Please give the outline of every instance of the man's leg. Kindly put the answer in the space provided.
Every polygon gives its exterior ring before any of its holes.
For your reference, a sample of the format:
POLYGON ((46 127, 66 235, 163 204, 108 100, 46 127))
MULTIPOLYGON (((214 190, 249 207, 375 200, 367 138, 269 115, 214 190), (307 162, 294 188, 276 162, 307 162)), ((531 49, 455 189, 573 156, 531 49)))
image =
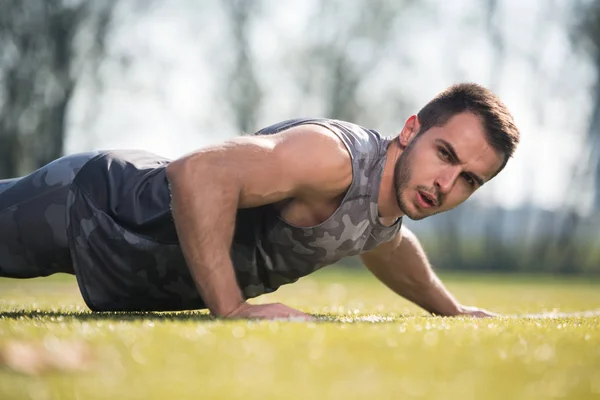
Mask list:
POLYGON ((86 162, 98 154, 96 151, 63 157, 54 161, 22 178, 0 180, 0 277, 28 278, 48 275, 59 272, 73 273, 71 260, 67 244, 66 225, 66 200, 70 185, 77 172, 86 162))
POLYGON ((0 194, 6 190, 18 181, 21 178, 14 178, 12 179, 6 179, 0 180, 0 194))

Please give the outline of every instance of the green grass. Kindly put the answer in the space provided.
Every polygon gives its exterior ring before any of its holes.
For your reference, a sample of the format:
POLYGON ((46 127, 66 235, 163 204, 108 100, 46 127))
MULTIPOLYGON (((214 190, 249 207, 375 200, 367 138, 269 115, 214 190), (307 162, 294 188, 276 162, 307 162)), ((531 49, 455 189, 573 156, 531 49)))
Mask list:
MULTIPOLYGON (((275 398, 296 399, 403 399, 407 398, 458 399, 600 399, 600 317, 515 318, 507 317, 482 320, 431 317, 395 295, 364 272, 326 270, 254 302, 278 301, 322 317, 318 323, 229 321, 211 319, 205 312, 117 314, 89 313, 72 278, 60 277, 29 281, 0 280, 0 349, 4 349, 4 366, 0 368, 0 399, 227 399, 232 398, 255 399, 275 398), (29 371, 6 361, 9 348, 25 348, 24 359, 41 360, 41 371, 29 371), (65 358, 76 360, 65 367, 65 358)), ((600 309, 600 282, 558 278, 447 275, 447 285, 462 302, 506 314, 563 313, 600 309)))

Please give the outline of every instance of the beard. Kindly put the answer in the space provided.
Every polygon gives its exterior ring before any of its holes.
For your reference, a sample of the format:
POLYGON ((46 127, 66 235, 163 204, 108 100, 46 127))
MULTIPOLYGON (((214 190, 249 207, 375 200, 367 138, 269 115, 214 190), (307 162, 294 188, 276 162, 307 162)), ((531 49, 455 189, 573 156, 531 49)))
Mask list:
POLYGON ((403 198, 402 194, 407 187, 412 175, 411 166, 413 143, 415 141, 411 141, 399 157, 394 168, 394 179, 395 193, 398 206, 402 213, 414 220, 419 219, 418 216, 410 215, 407 205, 403 198))
MULTIPOLYGON (((419 214, 410 212, 406 202, 402 194, 406 191, 412 176, 412 167, 414 155, 413 149, 418 137, 412 140, 400 155, 394 167, 394 179, 395 193, 398 206, 402 213, 413 220, 420 220, 428 216, 435 214, 440 211, 436 211, 430 214, 419 214)), ((421 189, 430 193, 435 193, 438 200, 438 206, 441 205, 441 199, 436 191, 430 189, 424 186, 418 186, 417 189, 421 189)))

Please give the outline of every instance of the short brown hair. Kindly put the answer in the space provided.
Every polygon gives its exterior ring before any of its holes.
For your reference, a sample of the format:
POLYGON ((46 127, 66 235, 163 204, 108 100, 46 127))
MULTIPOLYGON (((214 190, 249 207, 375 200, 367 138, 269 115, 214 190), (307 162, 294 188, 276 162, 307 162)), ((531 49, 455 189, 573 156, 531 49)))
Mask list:
POLYGON ((496 174, 500 172, 514 153, 520 139, 520 134, 509 111, 499 98, 488 89, 474 83, 461 83, 452 86, 440 93, 420 110, 417 115, 421 128, 419 133, 423 133, 435 126, 443 126, 452 116, 465 112, 473 113, 481 118, 487 141, 493 149, 505 155, 504 162, 496 174))

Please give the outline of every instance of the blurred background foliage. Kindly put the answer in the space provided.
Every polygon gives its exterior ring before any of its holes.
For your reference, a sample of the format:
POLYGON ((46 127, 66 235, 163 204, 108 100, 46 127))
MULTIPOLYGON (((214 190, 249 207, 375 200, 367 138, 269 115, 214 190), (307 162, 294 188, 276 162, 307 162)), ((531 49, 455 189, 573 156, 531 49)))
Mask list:
POLYGON ((458 81, 475 81, 487 86, 504 98, 521 127, 524 143, 505 173, 456 210, 418 222, 406 221, 422 240, 436 269, 479 271, 544 272, 567 274, 600 274, 600 32, 600 1, 537 0, 525 3, 517 1, 337 0, 284 1, 264 0, 4 0, 0 8, 0 177, 21 176, 64 154, 97 148, 136 147, 175 157, 199 147, 288 118, 311 116, 345 119, 393 136, 406 119, 443 88, 458 81))

